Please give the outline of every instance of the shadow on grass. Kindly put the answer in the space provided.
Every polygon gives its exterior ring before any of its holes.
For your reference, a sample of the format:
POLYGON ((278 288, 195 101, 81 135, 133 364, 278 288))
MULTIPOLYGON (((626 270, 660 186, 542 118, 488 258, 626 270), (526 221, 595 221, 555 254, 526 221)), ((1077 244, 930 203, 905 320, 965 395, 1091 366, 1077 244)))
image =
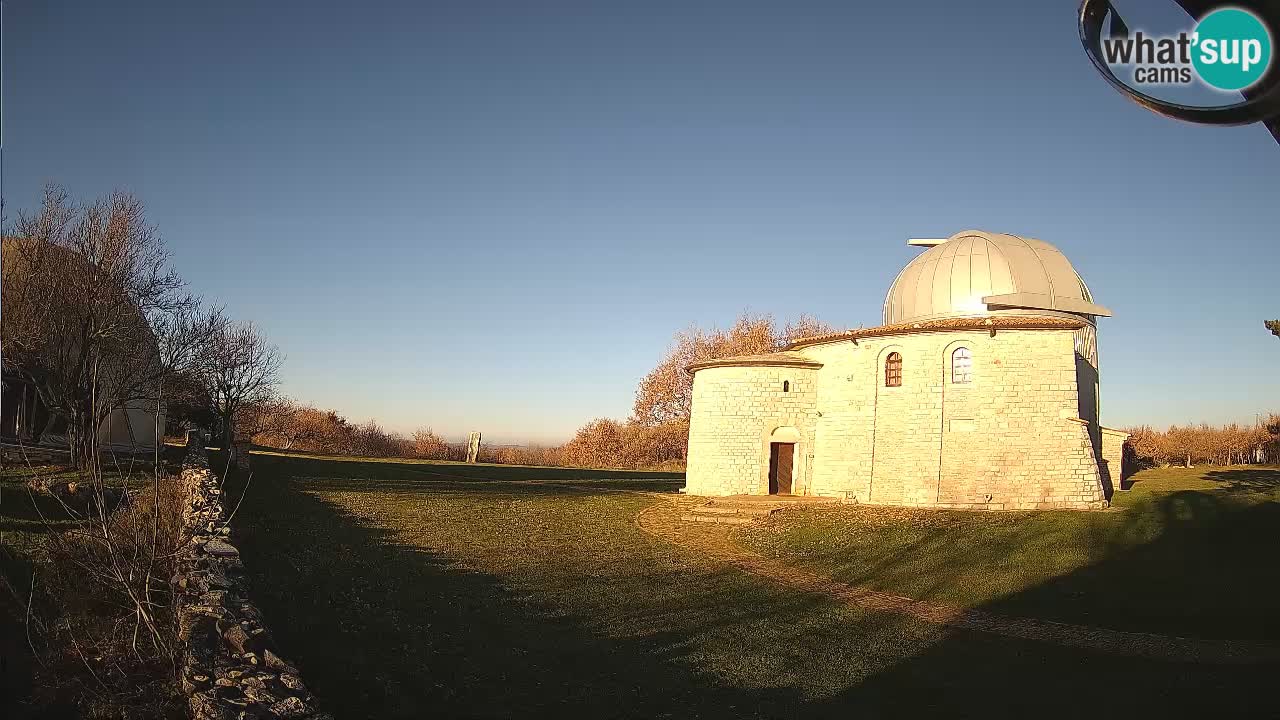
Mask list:
MULTIPOLYGON (((570 712, 573 717, 739 715, 743 698, 731 689, 697 686, 689 673, 662 662, 685 638, 657 633, 641 645, 604 639, 584 628, 581 620, 540 604, 493 575, 468 570, 434 553, 397 543, 388 530, 376 528, 301 490, 288 480, 288 471, 316 472, 314 463, 289 460, 257 475, 235 533, 254 581, 253 591, 279 641, 303 669, 304 676, 340 717, 508 717, 570 712)), ((451 487, 464 488, 468 495, 509 495, 513 486, 476 483, 414 484, 391 472, 392 479, 307 479, 306 489, 329 492, 449 492, 451 487)), ((582 491, 557 486, 532 484, 518 487, 521 497, 565 497, 581 495, 582 491)), ((698 600, 705 618, 714 618, 722 599, 711 595, 698 600)), ((778 689, 768 702, 782 708, 795 703, 797 694, 778 689)))
POLYGON ((26 640, 25 609, 23 602, 23 593, 30 585, 32 571, 30 562, 4 545, 0 545, 0 603, 0 710, 5 717, 20 717, 21 702, 29 695, 33 668, 33 660, 26 640))
POLYGON ((264 459, 268 465, 285 469, 294 477, 342 475, 340 476, 378 481, 385 480, 433 480, 444 479, 477 481, 602 480, 620 480, 679 481, 682 486, 686 474, 679 472, 593 469, 487 464, 476 464, 388 459, 357 459, 335 458, 273 452, 254 455, 264 459))
POLYGON ((1213 470, 1203 473, 1206 479, 1219 483, 1228 491, 1263 492, 1280 489, 1280 468, 1272 467, 1243 467, 1223 470, 1213 470))
POLYGON ((1214 466, 1183 467, 1173 465, 1162 467, 1148 466, 1126 477, 1124 483, 1124 490, 1136 489, 1140 491, 1155 490, 1160 491, 1162 483, 1172 476, 1207 481, 1213 484, 1213 489, 1225 492, 1250 493, 1274 493, 1280 490, 1280 467, 1256 465, 1252 466, 1229 466, 1222 469, 1210 469, 1214 466))
MULTIPOLYGON (((1275 531, 1280 525, 1280 504, 1275 502, 1243 503, 1229 495, 1187 491, 1156 497, 1145 514, 1125 513, 1115 529, 1099 532, 1092 564, 979 606, 984 611, 1134 631, 1213 640, 1225 640, 1265 648, 1280 649, 1280 621, 1274 612, 1280 591, 1280 564, 1275 563, 1275 531), (1152 540, 1143 526, 1152 522, 1162 528, 1152 540)), ((1056 684, 1069 677, 1079 678, 1079 688, 1064 695, 1045 687, 1042 703, 1033 703, 1008 687, 1009 678, 996 676, 971 687, 949 684, 940 690, 928 678, 954 673, 953 658, 984 644, 1001 644, 1001 639, 990 635, 949 633, 946 640, 931 646, 907 662, 876 674, 858 689, 885 694, 912 686, 911 714, 979 706, 991 699, 990 711, 1003 707, 1012 714, 1032 711, 1052 717, 1085 714, 1096 717, 1239 717, 1274 716, 1277 706, 1270 688, 1280 667, 1280 662, 1223 665, 1088 655, 1045 644, 1031 645, 1019 671, 1056 684), (1059 660, 1065 655, 1081 657, 1085 662, 1074 669, 1059 660)), ((962 570, 937 566, 934 587, 963 582, 973 567, 962 570)))
MULTIPOLYGON (((617 567, 591 567, 546 582, 571 583, 582 603, 554 602, 521 589, 511 578, 466 569, 458 561, 402 542, 395 529, 377 526, 307 491, 364 494, 371 509, 396 493, 449 494, 500 498, 581 498, 591 493, 557 486, 414 483, 409 476, 337 478, 336 473, 361 472, 355 466, 263 459, 236 523, 236 536, 253 579, 253 592, 286 654, 299 664, 308 682, 339 717, 678 717, 989 716, 1088 714, 1095 717, 1181 716, 1208 705, 1223 715, 1261 708, 1274 668, 1205 666, 1132 660, 971 632, 941 630, 900 617, 854 611, 820 596, 779 589, 730 570, 709 568, 638 535, 619 539, 617 567)), ((1102 585, 1148 559, 1134 554, 1088 568, 1102 585)), ((530 544, 524 553, 553 552, 530 544)))
POLYGON ((1098 533, 1094 563, 989 604, 991 610, 1129 630, 1213 639, 1226 639, 1280 648, 1280 618, 1275 611, 1280 593, 1280 563, 1276 563, 1276 532, 1280 525, 1280 502, 1243 503, 1217 493, 1182 491, 1154 497, 1146 507, 1123 513, 1123 523, 1098 533))

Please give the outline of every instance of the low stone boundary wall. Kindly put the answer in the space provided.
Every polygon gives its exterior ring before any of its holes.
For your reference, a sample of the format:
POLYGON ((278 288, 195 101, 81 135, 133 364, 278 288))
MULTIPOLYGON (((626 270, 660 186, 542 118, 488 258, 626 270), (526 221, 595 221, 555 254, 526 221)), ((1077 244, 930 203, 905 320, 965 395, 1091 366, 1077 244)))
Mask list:
POLYGON ((202 443, 192 442, 178 482, 184 495, 184 545, 174 581, 181 663, 180 680, 192 720, 246 720, 250 718, 300 720, 332 720, 332 716, 319 711, 315 697, 305 687, 296 669, 274 652, 260 612, 246 597, 246 578, 237 548, 228 541, 229 532, 219 477, 212 472, 202 443))

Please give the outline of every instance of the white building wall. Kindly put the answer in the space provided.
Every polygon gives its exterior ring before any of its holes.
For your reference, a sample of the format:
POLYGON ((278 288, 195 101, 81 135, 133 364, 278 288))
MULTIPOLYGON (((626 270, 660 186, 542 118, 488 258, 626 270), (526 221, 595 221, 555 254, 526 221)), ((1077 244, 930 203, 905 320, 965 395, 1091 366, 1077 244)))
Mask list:
POLYGON ((805 438, 797 452, 797 493, 834 496, 867 503, 988 509, 1098 507, 1104 499, 1095 444, 1091 443, 1088 423, 1076 420, 1080 404, 1072 330, 1001 330, 997 332, 946 331, 849 340, 800 348, 798 352, 822 364, 818 370, 769 367, 709 368, 696 372, 690 434, 688 492, 705 495, 767 492, 768 436, 777 425, 795 424, 805 438), (952 383, 951 352, 962 345, 972 355, 972 383, 952 383), (895 350, 903 356, 903 386, 892 388, 884 386, 884 358, 895 350), (802 392, 784 399, 769 391, 785 377, 805 381, 792 384, 802 392))

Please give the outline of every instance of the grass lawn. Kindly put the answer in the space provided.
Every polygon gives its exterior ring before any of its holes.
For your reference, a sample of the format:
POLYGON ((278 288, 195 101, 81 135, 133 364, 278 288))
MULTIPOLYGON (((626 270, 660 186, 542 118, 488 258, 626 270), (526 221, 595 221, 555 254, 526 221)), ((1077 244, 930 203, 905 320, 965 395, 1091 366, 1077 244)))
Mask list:
MULTIPOLYGON (((650 537, 632 523, 652 497, 608 491, 617 488, 675 489, 683 480, 626 473, 428 463, 358 461, 256 454, 255 474, 234 525, 257 599, 285 652, 338 717, 670 717, 677 718, 1069 715, 1123 716, 1257 713, 1276 707, 1269 688, 1277 667, 1196 665, 1137 660, 931 625, 903 616, 864 611, 820 596, 780 587, 650 537), (579 487, 487 480, 570 480, 579 487)), ((789 514, 746 541, 843 573, 810 537, 838 537, 846 518, 789 514)), ((1037 517, 983 516, 997 544, 1022 540, 1052 550, 1031 528, 1009 535, 1008 524, 1126 522, 1126 527, 1146 527, 1137 506, 1093 521, 1074 513, 1044 513, 1037 517)), ((1108 562, 1102 552, 1073 565, 1063 560, 1039 562, 1039 580, 1028 575, 1014 594, 974 590, 973 603, 1008 602, 1060 578, 1108 562)), ((1233 613, 1240 594, 1276 589, 1237 577, 1213 599, 1219 613, 1233 613)), ((945 595, 945 586, 970 583, 963 574, 944 566, 945 576, 918 586, 945 595)), ((1209 590, 1161 601, 1194 613, 1209 590)), ((864 517, 865 528, 897 538, 894 519, 875 525, 864 517)), ((1234 499, 1219 506, 1213 489, 1205 494, 1219 513, 1234 513, 1234 499)), ((900 545, 898 563, 918 562, 908 544, 900 545)), ((1222 555, 1233 551, 1232 542, 1208 538, 1222 555)), ((951 544, 960 546, 982 532, 971 528, 951 544)), ((884 577, 894 576, 888 556, 880 557, 884 577)), ((1132 501, 1152 492, 1155 484, 1133 490, 1132 501)), ((1128 588, 1115 588, 1109 599, 1120 604, 1128 588)), ((1201 519, 1208 510, 1187 499, 1186 504, 1201 519)), ((1035 549, 1010 545, 1007 552, 1034 554, 1035 549)), ((1151 545, 1170 535, 1166 532, 1150 532, 1151 545)))
POLYGON ((1280 647, 1280 563, 1275 562, 1280 528, 1280 468, 1249 467, 1152 469, 1135 475, 1132 490, 1117 493, 1112 510, 1105 512, 1046 512, 986 513, 843 506, 821 510, 779 514, 740 535, 740 542, 765 554, 850 583, 909 596, 1006 613, 1120 629, 1213 639, 1229 639, 1280 647))
MULTIPOLYGON (((69 513, 62 503, 50 495, 29 491, 28 482, 35 478, 57 482, 77 482, 88 488, 87 476, 73 468, 63 465, 27 464, 9 455, 0 466, 0 547, 14 554, 28 555, 39 552, 44 537, 51 531, 72 529, 84 521, 69 513)), ((112 458, 103 460, 103 479, 109 487, 146 488, 153 480, 153 464, 145 461, 112 458)))

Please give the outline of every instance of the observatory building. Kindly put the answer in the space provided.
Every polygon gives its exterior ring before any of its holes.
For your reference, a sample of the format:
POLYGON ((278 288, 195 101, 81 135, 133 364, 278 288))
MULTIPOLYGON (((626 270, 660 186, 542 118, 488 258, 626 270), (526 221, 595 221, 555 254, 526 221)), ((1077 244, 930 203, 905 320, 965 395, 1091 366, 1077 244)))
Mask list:
POLYGON ((714 359, 692 365, 693 389, 686 491, 705 496, 776 494, 830 496, 863 503, 974 509, 1102 508, 1120 482, 1124 433, 1100 426, 1096 319, 1112 314, 1098 303, 1064 254, 1048 242, 1004 234, 967 230, 944 240, 912 240, 909 244, 929 248, 907 264, 888 289, 881 326, 795 340, 777 353, 714 359))

